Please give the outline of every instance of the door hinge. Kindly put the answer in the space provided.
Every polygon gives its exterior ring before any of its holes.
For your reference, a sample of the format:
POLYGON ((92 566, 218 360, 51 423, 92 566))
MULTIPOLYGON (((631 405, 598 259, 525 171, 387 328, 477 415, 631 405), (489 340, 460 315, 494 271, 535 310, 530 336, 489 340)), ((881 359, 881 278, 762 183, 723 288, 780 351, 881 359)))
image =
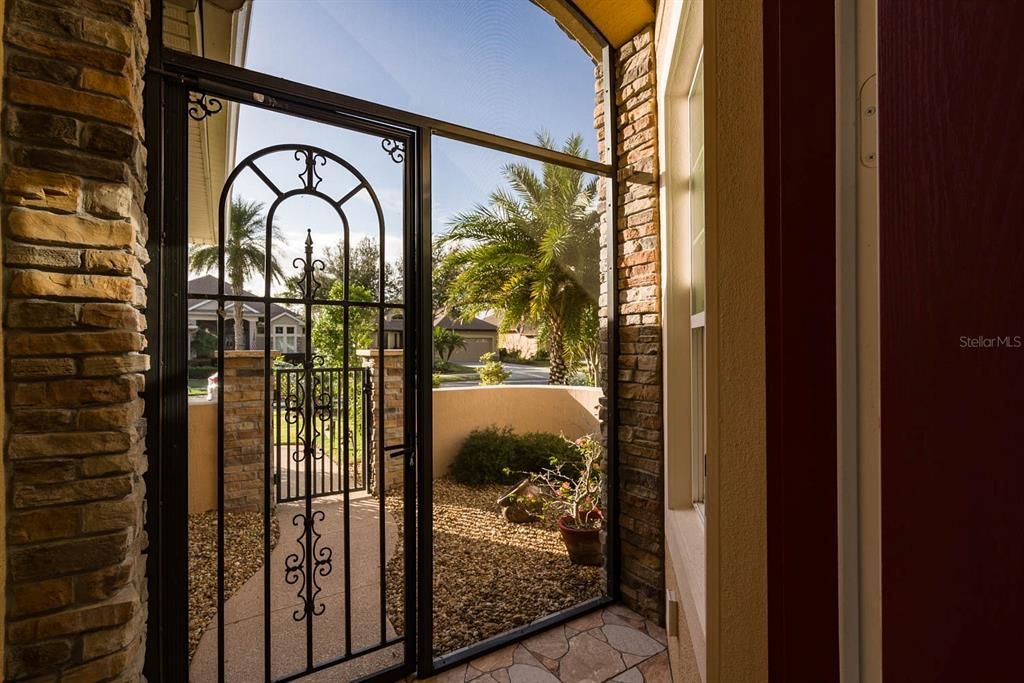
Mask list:
POLYGON ((872 74, 861 85, 858 97, 858 154, 860 163, 864 166, 870 168, 876 168, 878 164, 878 107, 877 74, 872 74))

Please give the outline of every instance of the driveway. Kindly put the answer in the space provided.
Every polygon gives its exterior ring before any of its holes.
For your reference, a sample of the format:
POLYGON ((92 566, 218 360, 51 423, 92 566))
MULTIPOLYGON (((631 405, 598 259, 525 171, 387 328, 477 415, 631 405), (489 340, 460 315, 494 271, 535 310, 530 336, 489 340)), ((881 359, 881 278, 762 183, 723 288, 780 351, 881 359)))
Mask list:
MULTIPOLYGON (((506 370, 512 373, 510 378, 504 384, 517 385, 544 385, 548 384, 549 370, 548 366, 539 366, 505 363, 504 366, 506 370)), ((478 379, 462 380, 442 383, 442 387, 456 387, 479 386, 478 379)), ((482 367, 482 363, 465 363, 464 365, 471 368, 475 371, 478 367, 482 367)))

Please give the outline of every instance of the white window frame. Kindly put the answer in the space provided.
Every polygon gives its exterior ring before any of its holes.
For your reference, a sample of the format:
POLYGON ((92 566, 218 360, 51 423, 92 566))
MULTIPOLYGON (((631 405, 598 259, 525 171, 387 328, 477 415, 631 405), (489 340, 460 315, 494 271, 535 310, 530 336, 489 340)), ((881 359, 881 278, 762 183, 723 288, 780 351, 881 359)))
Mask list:
POLYGON ((298 353, 298 326, 281 324, 275 324, 273 337, 274 341, 274 348, 285 353, 298 353))
MULTIPOLYGON (((703 76, 703 49, 701 49, 687 96, 687 132, 689 137, 688 154, 689 219, 687 223, 690 269, 690 358, 691 436, 690 458, 691 468, 691 496, 693 504, 703 519, 705 514, 704 508, 707 465, 707 420, 706 301, 707 280, 706 273, 706 212, 697 230, 694 218, 696 208, 693 199, 696 195, 694 180, 700 172, 700 183, 706 183, 704 164, 704 116, 700 117, 700 149, 693 149, 693 109, 696 89, 700 88, 700 106, 703 106, 704 81, 703 76), (698 275, 693 267, 698 248, 700 252, 703 273, 698 275), (701 303, 698 310, 695 301, 696 285, 701 287, 701 303)), ((698 209, 704 212, 704 201, 698 209)))

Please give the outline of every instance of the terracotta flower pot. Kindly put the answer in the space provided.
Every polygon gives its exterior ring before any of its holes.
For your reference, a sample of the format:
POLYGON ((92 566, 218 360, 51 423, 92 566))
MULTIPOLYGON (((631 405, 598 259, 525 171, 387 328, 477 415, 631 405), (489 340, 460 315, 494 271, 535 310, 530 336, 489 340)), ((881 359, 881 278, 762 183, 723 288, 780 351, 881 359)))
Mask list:
MULTIPOLYGON (((580 528, 573 525, 573 518, 569 515, 563 515, 558 520, 558 527, 572 563, 581 565, 594 566, 602 566, 604 562, 604 554, 602 549, 601 530, 597 528, 580 528)), ((600 512, 593 511, 590 516, 602 517, 600 512)))

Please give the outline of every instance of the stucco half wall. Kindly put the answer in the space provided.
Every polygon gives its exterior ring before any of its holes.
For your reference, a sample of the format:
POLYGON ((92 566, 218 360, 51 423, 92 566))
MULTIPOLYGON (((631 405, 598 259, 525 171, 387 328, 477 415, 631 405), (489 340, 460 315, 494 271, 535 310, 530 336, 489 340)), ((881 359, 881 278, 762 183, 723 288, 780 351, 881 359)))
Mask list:
POLYGON ((188 409, 188 427, 189 483, 188 494, 190 515, 217 509, 217 452, 218 430, 218 403, 199 398, 189 400, 188 409))
POLYGON ((598 405, 603 393, 600 388, 555 386, 500 386, 433 389, 432 425, 433 429, 433 474, 435 478, 444 476, 466 437, 473 430, 490 426, 511 427, 518 433, 537 432, 548 432, 574 439, 584 435, 599 433, 598 405))

